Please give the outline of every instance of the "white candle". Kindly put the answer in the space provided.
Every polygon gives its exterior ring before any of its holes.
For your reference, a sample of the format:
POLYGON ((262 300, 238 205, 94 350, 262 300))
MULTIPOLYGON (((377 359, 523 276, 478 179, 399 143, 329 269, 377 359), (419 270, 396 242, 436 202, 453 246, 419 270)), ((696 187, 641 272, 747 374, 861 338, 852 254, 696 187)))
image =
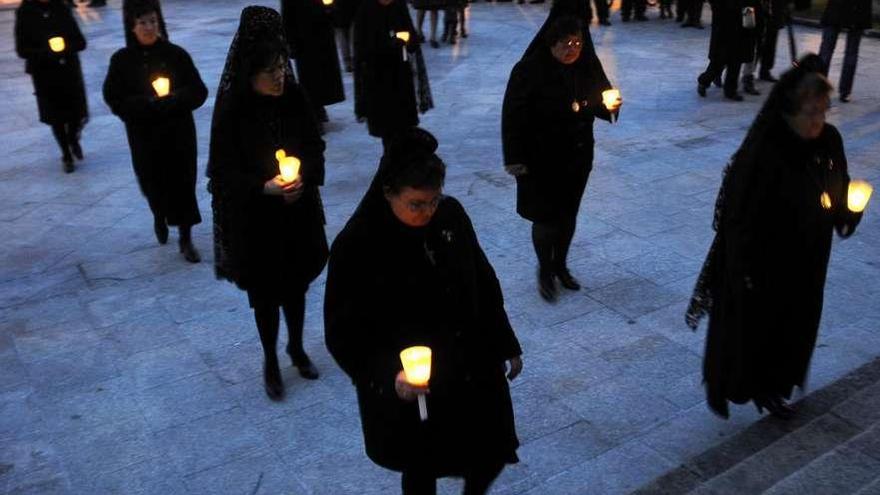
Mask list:
POLYGON ((152 86, 155 91, 157 96, 161 98, 167 96, 170 92, 170 79, 165 77, 158 77, 152 81, 152 86))
POLYGON ((66 46, 65 41, 63 37, 53 37, 48 40, 48 42, 51 50, 56 53, 59 53, 65 50, 66 46))
MULTIPOLYGON (((412 385, 423 387, 427 385, 430 379, 431 373, 431 368, 432 352, 430 348, 425 346, 414 346, 401 351, 400 356, 407 382, 412 385)), ((427 420, 427 408, 424 394, 418 394, 418 400, 420 419, 423 421, 427 420)))
POLYGON ((873 191, 872 185, 866 181, 862 180, 854 180, 850 182, 848 190, 847 203, 848 209, 853 212, 858 213, 863 212, 869 201, 873 191))

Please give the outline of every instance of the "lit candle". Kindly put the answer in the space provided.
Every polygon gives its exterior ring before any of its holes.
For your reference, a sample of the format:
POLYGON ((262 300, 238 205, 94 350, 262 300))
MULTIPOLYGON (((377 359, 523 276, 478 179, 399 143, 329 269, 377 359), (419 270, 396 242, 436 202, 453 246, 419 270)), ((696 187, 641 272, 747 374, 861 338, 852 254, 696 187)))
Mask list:
POLYGON ((602 92, 602 97, 603 103, 610 112, 612 112, 611 117, 613 123, 615 121, 615 117, 617 108, 619 108, 620 91, 616 89, 610 89, 602 92))
POLYGON ((276 152, 275 156, 279 163, 279 172, 282 178, 286 182, 292 182, 298 178, 301 162, 298 158, 291 156, 287 156, 285 150, 280 149, 276 152))
POLYGON ((863 212, 873 192, 873 188, 870 183, 863 180, 854 180, 850 182, 848 190, 847 203, 848 209, 853 212, 858 213, 863 212))
POLYGON ((170 79, 165 77, 158 77, 152 81, 152 85, 158 97, 163 97, 167 96, 170 92, 170 79))
POLYGON ((334 2, 334 0, 322 0, 323 5, 326 6, 331 6, 334 2))
POLYGON ((408 55, 407 50, 405 45, 409 43, 410 37, 410 33, 407 31, 399 31, 401 32, 396 32, 394 36, 402 41, 403 41, 404 45, 402 53, 403 53, 403 60, 404 62, 408 61, 408 55))
POLYGON ((820 196, 820 203, 823 208, 827 210, 830 210, 833 206, 830 195, 826 192, 823 192, 820 196))
POLYGON ((65 50, 66 45, 63 37, 53 37, 48 40, 48 42, 51 50, 56 53, 59 53, 65 50))
MULTIPOLYGON (((400 358, 403 365, 405 377, 408 383, 415 386, 423 387, 427 385, 430 379, 431 373, 431 364, 432 352, 430 348, 425 346, 414 346, 403 350, 400 354, 400 358)), ((418 402, 421 421, 427 420, 427 408, 424 394, 418 394, 418 402)))

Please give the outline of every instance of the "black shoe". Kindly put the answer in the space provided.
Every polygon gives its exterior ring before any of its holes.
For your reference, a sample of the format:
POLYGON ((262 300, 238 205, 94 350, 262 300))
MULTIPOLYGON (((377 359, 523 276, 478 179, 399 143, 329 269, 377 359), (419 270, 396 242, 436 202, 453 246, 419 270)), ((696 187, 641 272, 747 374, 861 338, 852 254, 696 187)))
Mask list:
POLYGON ((556 288, 553 276, 548 272, 543 272, 539 269, 538 276, 539 295, 546 301, 551 303, 556 301, 557 297, 557 288, 556 288))
POLYGON ((698 82, 698 86, 697 90, 698 94, 702 97, 706 97, 708 86, 702 84, 698 82))
POLYGON ((635 16, 635 20, 640 22, 644 22, 650 20, 644 15, 637 15, 639 16, 635 16))
POLYGON ((626 23, 630 22, 630 18, 628 17, 623 17, 621 18, 622 22, 626 23))
POLYGON ((556 275, 561 285, 568 290, 577 291, 581 289, 581 286, 577 279, 572 276, 570 272, 566 267, 557 271, 556 275))
POLYGON ((280 401, 284 395, 284 387, 281 375, 277 360, 273 363, 264 362, 264 388, 267 395, 272 401, 280 401))
POLYGON ((163 245, 167 243, 169 234, 169 230, 167 225, 164 219, 156 217, 154 217, 154 230, 157 240, 159 244, 163 245))
POLYGON ((463 38, 467 38, 468 36, 468 34, 464 28, 461 29, 460 37, 463 38))
POLYGON ((843 103, 849 103, 851 99, 850 95, 845 95, 841 94, 839 97, 839 100, 843 103))
POLYGON ((778 81, 778 79, 773 76, 769 71, 762 71, 759 75, 759 79, 763 81, 770 82, 774 82, 774 83, 778 81))
POLYGON ((743 101, 744 100, 743 96, 738 93, 733 93, 731 94, 725 94, 725 98, 732 101, 739 102, 743 101))
POLYGON ((295 352, 287 351, 291 359, 292 365, 297 368, 300 375, 304 378, 310 380, 315 380, 319 378, 319 373, 317 369, 311 361, 307 354, 303 351, 295 352))
POLYGON ((75 141, 71 144, 70 148, 73 155, 77 160, 83 160, 84 158, 83 152, 79 142, 75 141))
POLYGON ((756 89, 754 82, 754 76, 747 76, 742 79, 743 91, 748 94, 753 95, 758 95, 762 94, 756 89))
MULTIPOLYGON (((182 253, 185 260, 191 263, 199 263, 201 260, 199 252, 195 248, 190 240, 181 240, 179 243, 180 252, 182 253)), ((166 238, 167 241, 167 235, 166 238)))
POLYGON ((723 87, 723 83, 721 75, 719 74, 712 82, 716 87, 721 88, 723 87))
POLYGON ((63 156, 62 159, 63 167, 63 171, 68 174, 74 172, 75 168, 73 158, 69 153, 63 156))
POLYGON ((779 419, 788 420, 795 416, 795 410, 781 397, 773 397, 771 398, 755 398, 754 403, 759 413, 763 413, 763 409, 767 409, 770 414, 779 419))
POLYGON ((430 42, 429 43, 432 48, 439 48, 440 46, 439 42, 435 40, 430 40, 430 42))

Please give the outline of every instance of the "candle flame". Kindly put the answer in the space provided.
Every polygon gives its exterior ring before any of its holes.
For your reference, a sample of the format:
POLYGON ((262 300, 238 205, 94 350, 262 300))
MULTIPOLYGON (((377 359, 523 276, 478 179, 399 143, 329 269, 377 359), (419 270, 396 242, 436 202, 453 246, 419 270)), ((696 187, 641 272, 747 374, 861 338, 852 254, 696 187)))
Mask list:
POLYGON ((410 33, 406 31, 402 31, 395 34, 395 37, 401 40, 405 43, 408 43, 410 39, 410 33))
POLYGON ((158 97, 163 97, 167 96, 170 92, 170 82, 169 78, 165 77, 158 77, 152 81, 152 85, 158 97))
POLYGON ((53 37, 48 40, 50 48, 53 52, 58 53, 63 52, 66 46, 64 38, 60 37, 53 37))
POLYGON ((323 5, 328 6, 332 5, 334 2, 334 0, 322 0, 323 5))
POLYGON ((820 203, 823 208, 827 210, 828 210, 832 208, 832 203, 830 195, 826 192, 823 192, 820 197, 820 203))
POLYGON ((407 382, 413 385, 419 386, 423 386, 427 385, 431 375, 431 364, 432 352, 430 348, 425 346, 414 346, 401 351, 400 356, 407 382))
POLYGON ((285 156, 279 160, 279 172, 282 178, 286 182, 292 182, 298 178, 301 162, 298 158, 291 156, 285 156))
POLYGON ((853 212, 858 213, 863 212, 869 201, 873 191, 872 185, 866 181, 862 180, 854 180, 850 182, 848 190, 847 203, 848 209, 853 212))
POLYGON ((620 97, 620 91, 616 89, 611 89, 603 91, 602 95, 603 103, 607 109, 611 110, 617 103, 620 97))

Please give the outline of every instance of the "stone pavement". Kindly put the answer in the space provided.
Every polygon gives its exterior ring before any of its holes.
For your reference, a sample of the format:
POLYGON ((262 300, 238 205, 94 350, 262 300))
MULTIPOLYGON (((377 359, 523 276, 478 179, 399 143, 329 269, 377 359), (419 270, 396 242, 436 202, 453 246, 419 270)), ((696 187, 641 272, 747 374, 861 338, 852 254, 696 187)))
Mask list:
MULTIPOLYGON (((50 130, 38 123, 30 83, 12 47, 12 11, 0 12, 0 144, 0 378, 0 493, 323 494, 395 493, 398 477, 373 465, 364 454, 353 389, 324 349, 321 314, 323 278, 315 282, 308 299, 305 345, 323 374, 318 382, 306 382, 286 368, 287 400, 279 405, 266 400, 261 383, 261 350, 244 294, 212 277, 209 198, 200 179, 199 197, 206 222, 195 229, 195 242, 207 260, 196 267, 183 262, 173 244, 156 246, 149 211, 134 182, 123 127, 104 105, 99 92, 111 53, 123 44, 118 0, 104 10, 80 12, 89 47, 83 56, 92 115, 83 137, 87 159, 72 176, 63 174, 50 130)), ((520 463, 504 471, 493 494, 626 493, 747 428, 759 418, 752 407, 735 408, 726 423, 710 414, 703 401, 699 372, 704 332, 691 333, 681 315, 711 237, 712 206, 726 158, 735 150, 758 107, 758 97, 737 105, 722 100, 717 89, 705 100, 695 94, 695 76, 704 68, 709 34, 653 19, 645 23, 595 27, 592 35, 610 78, 623 92, 625 104, 618 124, 597 123, 595 164, 570 261, 586 288, 547 306, 536 294, 528 225, 514 214, 514 183, 501 169, 500 106, 509 70, 546 16, 547 6, 475 3, 470 10, 471 37, 455 48, 425 49, 437 107, 422 122, 438 136, 449 171, 446 191, 463 201, 504 287, 508 309, 525 351, 525 370, 512 389, 521 441, 520 463)), ((836 243, 827 285, 825 316, 811 374, 811 390, 826 384, 880 355, 880 213, 875 200, 855 237, 836 243)), ((213 93, 244 0, 165 0, 171 39, 189 50, 212 92, 209 103, 196 112, 202 172, 206 158, 213 93)), ((381 147, 352 116, 351 100, 329 108, 326 202, 329 236, 334 236, 354 208, 375 169, 381 147)), ((842 130, 853 176, 880 183, 880 42, 865 38, 852 103, 832 107, 829 119, 842 130)), ((798 27, 800 50, 818 50, 819 31, 798 27)), ((459 482, 441 482, 441 493, 457 493, 459 482)), ((843 48, 840 42, 831 74, 838 77, 843 48)), ((778 67, 784 67, 787 50, 780 44, 778 67)))

